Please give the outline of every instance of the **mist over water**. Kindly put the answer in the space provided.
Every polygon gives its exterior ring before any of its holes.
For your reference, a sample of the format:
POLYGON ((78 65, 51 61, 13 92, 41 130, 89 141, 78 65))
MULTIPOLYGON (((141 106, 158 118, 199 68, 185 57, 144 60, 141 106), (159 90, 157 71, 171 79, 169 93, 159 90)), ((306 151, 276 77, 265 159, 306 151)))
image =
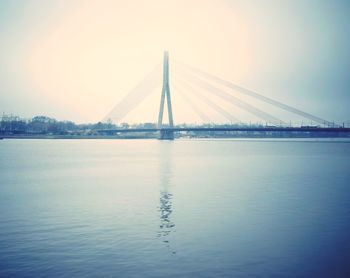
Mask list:
POLYGON ((350 270, 348 263, 350 251, 350 181, 350 141, 276 140, 179 140, 173 141, 133 140, 2 140, 0 147, 0 277, 348 277, 350 270))

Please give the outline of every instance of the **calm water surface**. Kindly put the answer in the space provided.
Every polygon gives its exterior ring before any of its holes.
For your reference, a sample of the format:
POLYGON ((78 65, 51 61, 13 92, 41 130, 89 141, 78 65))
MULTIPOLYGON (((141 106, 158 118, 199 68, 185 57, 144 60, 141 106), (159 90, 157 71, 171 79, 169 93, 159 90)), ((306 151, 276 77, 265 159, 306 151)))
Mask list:
POLYGON ((179 140, 172 142, 152 140, 2 140, 0 144, 0 277, 350 277, 350 142, 327 142, 240 140, 179 140))

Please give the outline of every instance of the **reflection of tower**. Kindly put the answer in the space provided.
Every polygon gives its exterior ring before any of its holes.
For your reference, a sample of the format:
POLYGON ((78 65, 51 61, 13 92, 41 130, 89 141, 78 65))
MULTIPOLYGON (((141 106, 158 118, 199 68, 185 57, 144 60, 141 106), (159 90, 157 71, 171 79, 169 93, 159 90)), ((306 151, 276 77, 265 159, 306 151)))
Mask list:
MULTIPOLYGON (((171 231, 175 226, 175 224, 171 222, 170 216, 172 212, 172 194, 170 193, 166 190, 162 190, 160 193, 160 208, 159 206, 161 224, 160 225, 160 230, 161 228, 160 234, 161 236, 165 236, 169 235, 171 231)), ((169 241, 164 241, 167 242, 169 241)))
MULTIPOLYGON (((169 128, 173 128, 173 118, 171 100, 170 92, 169 79, 169 56, 167 51, 164 52, 163 69, 163 83, 161 97, 159 113, 158 122, 158 129, 162 129, 163 125, 163 117, 164 107, 165 97, 166 97, 168 112, 169 128)), ((164 139, 173 140, 174 138, 174 134, 172 130, 162 130, 160 132, 160 139, 164 139)))
MULTIPOLYGON (((172 144, 164 142, 165 143, 160 144, 160 191, 160 202, 158 210, 160 213, 160 223, 159 228, 158 235, 166 245, 170 249, 170 242, 169 238, 171 233, 175 230, 175 223, 171 221, 171 215, 173 211, 173 207, 172 200, 173 196, 170 191, 171 183, 171 174, 172 176, 171 167, 171 150, 172 144)), ((172 253, 176 253, 173 250, 172 253)))

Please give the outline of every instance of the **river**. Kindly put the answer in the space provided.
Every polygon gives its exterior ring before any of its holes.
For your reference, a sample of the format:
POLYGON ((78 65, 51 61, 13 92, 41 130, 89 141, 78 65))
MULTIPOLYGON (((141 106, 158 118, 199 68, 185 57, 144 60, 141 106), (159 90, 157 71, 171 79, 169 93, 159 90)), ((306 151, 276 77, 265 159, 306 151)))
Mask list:
POLYGON ((0 277, 350 277, 350 141, 337 139, 331 140, 263 140, 243 140, 182 140, 170 141, 148 140, 1 140, 0 146, 0 277))

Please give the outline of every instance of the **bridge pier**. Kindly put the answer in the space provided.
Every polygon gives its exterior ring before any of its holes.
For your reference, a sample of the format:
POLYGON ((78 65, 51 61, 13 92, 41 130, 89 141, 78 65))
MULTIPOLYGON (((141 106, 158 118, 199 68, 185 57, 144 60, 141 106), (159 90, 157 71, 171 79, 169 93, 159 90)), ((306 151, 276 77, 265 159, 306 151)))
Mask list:
POLYGON ((174 140, 174 131, 166 129, 161 129, 160 132, 159 140, 174 140))

